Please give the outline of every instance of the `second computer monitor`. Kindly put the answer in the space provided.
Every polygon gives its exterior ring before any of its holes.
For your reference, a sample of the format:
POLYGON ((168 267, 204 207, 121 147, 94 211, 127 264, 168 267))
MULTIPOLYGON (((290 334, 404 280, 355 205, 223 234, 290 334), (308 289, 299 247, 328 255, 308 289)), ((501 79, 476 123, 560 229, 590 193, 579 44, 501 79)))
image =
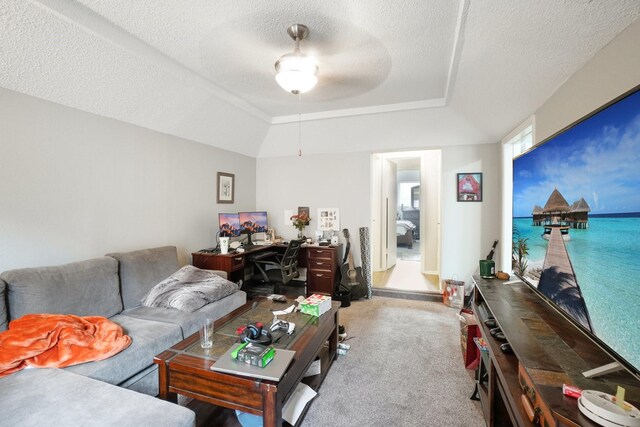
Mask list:
POLYGON ((258 212, 239 212, 239 216, 240 226, 241 233, 252 234, 262 232, 267 232, 268 229, 267 212, 262 211, 258 212))

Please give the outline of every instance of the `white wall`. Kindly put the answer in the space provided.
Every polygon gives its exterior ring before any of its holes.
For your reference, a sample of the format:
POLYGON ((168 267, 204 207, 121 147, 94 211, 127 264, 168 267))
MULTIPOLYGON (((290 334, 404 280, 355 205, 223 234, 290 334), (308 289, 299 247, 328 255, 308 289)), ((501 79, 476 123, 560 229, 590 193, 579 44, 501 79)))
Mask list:
MULTIPOLYGON (((370 227, 370 153, 347 153, 339 156, 327 154, 282 157, 257 160, 256 183, 256 209, 268 211, 270 227, 274 227, 277 234, 289 239, 297 236, 297 230, 289 225, 284 226, 284 209, 297 210, 298 206, 309 206, 312 220, 305 230, 306 236, 312 236, 318 225, 317 216, 317 208, 340 208, 340 229, 348 228, 352 238, 351 240, 355 258, 359 261, 359 227, 370 227)), ((340 232, 342 243, 344 238, 340 232)))
MULTIPOLYGON (((288 238, 295 236, 296 232, 291 226, 283 226, 283 209, 295 209, 299 206, 310 206, 313 217, 318 207, 340 207, 341 228, 348 228, 356 238, 359 226, 370 226, 371 196, 369 189, 371 152, 360 152, 337 155, 306 155, 299 157, 262 158, 257 160, 257 200, 256 209, 268 209, 270 223, 276 228, 276 232, 288 238), (279 188, 278 193, 274 194, 273 188, 279 188)), ((494 239, 499 237, 500 214, 499 157, 498 144, 486 144, 449 147, 442 147, 442 225, 441 276, 448 279, 455 273, 460 280, 467 280, 478 268, 478 260, 487 256, 494 239), (483 172, 484 199, 482 203, 456 203, 456 174, 460 172, 483 172)), ((359 244, 355 239, 355 257, 359 265, 359 244)), ((314 230, 314 221, 307 230, 314 230)))
POLYGON ((640 84, 640 19, 628 27, 611 42, 601 50, 584 66, 573 75, 535 112, 536 120, 536 130, 535 143, 545 140, 569 125, 622 94, 640 84))
MULTIPOLYGON (((500 238, 501 193, 500 180, 500 153, 498 144, 486 144, 444 148, 442 156, 442 244, 441 277, 445 279, 455 276, 460 280, 469 281, 471 275, 478 272, 478 261, 485 258, 489 252, 494 240, 500 238), (483 172, 483 202, 457 202, 457 173, 483 172)), ((500 259, 497 253, 495 259, 500 259)))
MULTIPOLYGON (((371 152, 384 152, 393 147, 393 151, 400 151, 401 147, 419 150, 426 148, 438 148, 445 146, 496 142, 486 139, 478 140, 478 135, 484 134, 457 112, 447 107, 423 109, 337 118, 321 120, 303 121, 301 131, 302 148, 305 155, 324 153, 341 153, 352 150, 371 152)), ((282 157, 297 153, 299 141, 298 134, 298 123, 271 125, 260 150, 258 157, 282 157)))
MULTIPOLYGON (((349 228, 352 234, 356 259, 359 264, 358 228, 364 226, 371 227, 370 152, 294 156, 254 159, 76 110, 6 90, 0 89, 0 159, 0 236, 0 271, 12 268, 62 263, 99 256, 111 251, 123 251, 167 244, 178 246, 182 262, 188 262, 190 252, 213 245, 218 212, 261 209, 269 211, 270 225, 285 238, 295 237, 296 231, 292 226, 284 226, 284 209, 296 210, 298 206, 309 206, 314 218, 319 207, 340 208, 340 228, 349 228), (216 205, 215 184, 217 171, 236 173, 236 204, 216 205)), ((498 191, 490 188, 497 165, 495 145, 443 147, 442 276, 467 277, 477 268, 477 260, 488 250, 498 225, 492 202, 498 191), (455 172, 485 171, 485 203, 455 203, 455 172), (484 230, 475 236, 472 230, 484 230)), ((306 232, 311 235, 318 222, 312 221, 306 232)))
POLYGON ((255 206, 255 159, 66 107, 0 88, 0 271, 16 268, 57 264, 101 256, 110 251, 126 251, 161 245, 174 245, 178 247, 181 263, 190 262, 190 252, 214 245, 218 211, 254 210, 255 206), (236 177, 236 203, 232 205, 216 205, 216 175, 218 171, 234 173, 236 177))

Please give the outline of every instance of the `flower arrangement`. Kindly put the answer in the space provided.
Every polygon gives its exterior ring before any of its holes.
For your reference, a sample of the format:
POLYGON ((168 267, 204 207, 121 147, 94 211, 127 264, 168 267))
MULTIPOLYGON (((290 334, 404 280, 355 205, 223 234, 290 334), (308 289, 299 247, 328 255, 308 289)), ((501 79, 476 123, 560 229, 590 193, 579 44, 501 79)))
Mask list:
POLYGON ((290 219, 292 221, 293 225, 298 231, 298 237, 303 237, 303 231, 307 224, 308 225, 311 218, 309 216, 306 212, 301 212, 303 213, 296 214, 291 216, 290 219))

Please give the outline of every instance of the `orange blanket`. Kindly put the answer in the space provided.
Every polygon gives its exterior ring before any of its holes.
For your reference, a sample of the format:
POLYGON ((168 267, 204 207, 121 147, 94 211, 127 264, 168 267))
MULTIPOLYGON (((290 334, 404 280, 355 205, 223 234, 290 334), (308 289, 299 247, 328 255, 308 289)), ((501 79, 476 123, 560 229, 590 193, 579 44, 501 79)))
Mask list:
POLYGON ((0 377, 6 376, 28 366, 37 367, 64 367, 91 361, 103 360, 127 348, 131 343, 131 338, 124 334, 121 327, 104 317, 96 316, 81 317, 73 315, 43 314, 28 314, 11 322, 8 329, 0 334, 0 377))

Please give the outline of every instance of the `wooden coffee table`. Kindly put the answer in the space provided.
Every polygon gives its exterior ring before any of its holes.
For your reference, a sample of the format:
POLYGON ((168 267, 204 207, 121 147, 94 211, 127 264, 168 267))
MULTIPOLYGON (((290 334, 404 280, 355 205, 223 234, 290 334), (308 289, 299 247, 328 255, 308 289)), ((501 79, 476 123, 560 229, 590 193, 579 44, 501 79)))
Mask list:
MULTIPOLYGON (((273 318, 272 310, 280 310, 292 305, 293 301, 283 304, 264 299, 252 310, 253 302, 248 303, 215 322, 214 345, 209 349, 201 349, 197 332, 155 357, 154 362, 158 365, 160 398, 175 402, 179 394, 212 404, 263 416, 264 427, 282 426, 282 410, 283 404, 302 380, 317 391, 337 354, 338 334, 338 302, 333 302, 331 310, 318 318, 297 312, 278 318, 295 322, 296 328, 294 335, 283 335, 273 346, 295 351, 295 356, 287 371, 279 382, 270 381, 213 371, 211 367, 237 340, 236 329, 252 321, 262 321, 268 328, 273 318), (302 379, 311 364, 319 355, 321 362, 321 374, 302 379)), ((273 339, 277 339, 281 332, 276 332, 273 339)))

